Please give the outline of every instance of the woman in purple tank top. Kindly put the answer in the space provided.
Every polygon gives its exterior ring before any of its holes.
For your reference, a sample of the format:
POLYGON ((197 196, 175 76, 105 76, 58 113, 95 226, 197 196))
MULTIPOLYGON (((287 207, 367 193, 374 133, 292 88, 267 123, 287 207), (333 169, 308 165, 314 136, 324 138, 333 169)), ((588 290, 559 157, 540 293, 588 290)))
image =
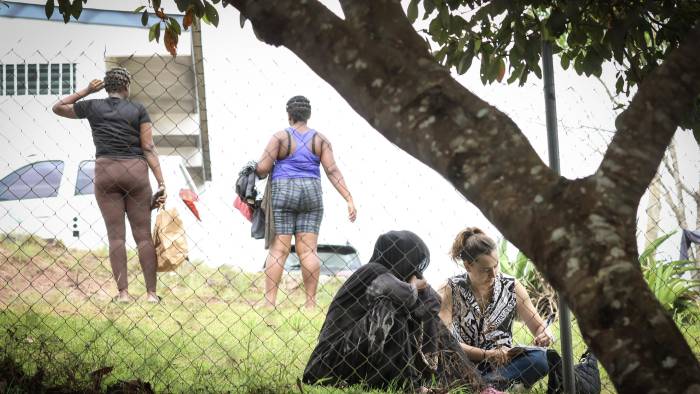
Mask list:
POLYGON ((323 212, 322 192, 320 178, 320 166, 322 165, 331 183, 347 202, 349 218, 350 222, 355 222, 356 212, 352 196, 345 183, 342 174, 335 161, 331 144, 325 136, 306 126, 311 113, 310 101, 302 96, 295 96, 288 101, 286 107, 290 127, 274 134, 267 145, 257 165, 256 172, 259 177, 264 177, 272 172, 272 208, 275 237, 271 244, 265 267, 266 279, 266 300, 268 305, 274 307, 276 303, 278 286, 282 276, 285 262, 290 252, 292 236, 295 236, 296 251, 301 261, 302 275, 306 292, 306 308, 315 307, 316 292, 320 271, 320 264, 316 249, 323 212))

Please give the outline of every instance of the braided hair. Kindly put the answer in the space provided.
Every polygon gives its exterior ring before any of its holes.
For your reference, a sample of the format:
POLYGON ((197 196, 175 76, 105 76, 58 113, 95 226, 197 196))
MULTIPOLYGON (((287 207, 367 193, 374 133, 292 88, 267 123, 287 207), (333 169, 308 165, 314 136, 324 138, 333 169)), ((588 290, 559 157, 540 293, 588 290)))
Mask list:
POLYGON ((107 93, 118 92, 122 90, 126 90, 130 83, 131 77, 130 73, 124 68, 120 67, 116 67, 111 69, 106 72, 104 80, 104 86, 107 93))
POLYGON ((311 114, 311 110, 310 101, 306 97, 302 96, 295 96, 288 100, 286 106, 286 110, 289 116, 293 122, 305 122, 309 119, 311 114))

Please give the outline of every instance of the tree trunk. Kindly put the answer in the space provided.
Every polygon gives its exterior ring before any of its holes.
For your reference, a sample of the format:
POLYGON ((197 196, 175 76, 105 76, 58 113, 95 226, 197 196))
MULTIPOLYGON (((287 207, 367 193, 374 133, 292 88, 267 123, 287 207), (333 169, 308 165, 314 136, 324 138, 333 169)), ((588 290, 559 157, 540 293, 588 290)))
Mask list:
POLYGON ((660 180, 660 176, 657 174, 653 179, 648 190, 649 190, 649 194, 646 211, 647 218, 647 222, 645 234, 645 249, 658 237, 658 228, 660 220, 661 204, 660 193, 661 195, 660 180))
POLYGON ((443 176, 484 213, 503 235, 533 260, 541 273, 566 300, 579 321, 586 340, 608 372, 618 390, 624 393, 696 393, 700 391, 700 365, 670 316, 656 300, 644 282, 638 262, 636 239, 636 212, 641 197, 658 168, 664 152, 683 114, 687 112, 700 89, 700 29, 696 29, 687 42, 669 56, 667 62, 643 82, 629 108, 618 117, 616 134, 597 173, 583 179, 568 180, 556 175, 544 164, 512 120, 456 82, 445 68, 436 63, 425 43, 408 22, 398 0, 340 0, 347 19, 342 20, 316 1, 229 0, 252 24, 259 38, 272 45, 288 47, 347 100, 350 105, 385 137, 443 176))

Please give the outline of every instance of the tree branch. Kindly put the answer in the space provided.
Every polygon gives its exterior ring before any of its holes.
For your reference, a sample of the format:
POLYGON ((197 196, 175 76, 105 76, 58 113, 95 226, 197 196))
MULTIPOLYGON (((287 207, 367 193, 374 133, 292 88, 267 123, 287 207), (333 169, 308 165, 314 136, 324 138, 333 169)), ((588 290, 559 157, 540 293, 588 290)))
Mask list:
POLYGON ((671 192, 666 185, 661 182, 659 182, 664 191, 664 198, 672 211, 676 217, 679 226, 683 229, 687 229, 687 223, 685 217, 684 206, 682 200, 678 205, 673 201, 671 192))
POLYGON ((635 208, 657 170, 666 148, 671 140, 683 116, 691 110, 694 100, 700 93, 700 26, 692 30, 683 44, 669 55, 665 62, 642 82, 628 109, 621 113, 616 122, 617 132, 607 150, 601 165, 594 176, 594 180, 600 191, 609 202, 635 208))
MULTIPOLYGON (((503 233, 523 250, 533 241, 531 220, 542 221, 554 212, 546 208, 543 202, 550 197, 547 193, 561 193, 562 189, 553 187, 564 180, 555 175, 541 160, 520 130, 508 116, 470 92, 452 78, 448 70, 438 64, 419 35, 411 28, 409 37, 393 40, 394 31, 383 30, 383 38, 354 29, 315 0, 282 2, 267 0, 235 0, 230 2, 250 20, 260 38, 273 45, 284 45, 307 63, 310 68, 339 92, 352 107, 388 139, 448 179, 471 201, 481 208, 490 220, 503 229, 503 233), (522 219, 516 222, 511 220, 515 214, 522 219), (529 182, 516 182, 526 176, 529 182)), ((395 17, 406 18, 397 2, 388 1, 381 6, 395 17)), ((537 227, 538 232, 548 228, 537 227)))

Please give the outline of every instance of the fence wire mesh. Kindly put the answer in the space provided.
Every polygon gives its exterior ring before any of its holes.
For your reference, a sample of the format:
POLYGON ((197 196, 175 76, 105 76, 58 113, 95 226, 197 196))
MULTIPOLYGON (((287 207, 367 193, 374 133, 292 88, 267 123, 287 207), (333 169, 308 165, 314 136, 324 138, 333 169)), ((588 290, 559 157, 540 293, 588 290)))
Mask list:
MULTIPOLYGON (((15 370, 18 380, 5 385, 40 384, 91 389, 113 385, 162 392, 287 392, 307 390, 299 381, 311 356, 321 370, 339 368, 322 349, 312 355, 327 315, 334 299, 347 315, 338 317, 347 357, 336 360, 346 369, 382 380, 390 376, 418 376, 438 362, 445 366, 445 357, 436 355, 429 328, 411 307, 436 311, 427 290, 417 292, 406 284, 423 287, 419 241, 394 238, 380 251, 397 258, 386 263, 401 282, 374 282, 376 275, 356 284, 368 293, 348 290, 347 278, 371 259, 373 241, 384 231, 441 214, 441 205, 455 202, 442 196, 415 197, 407 204, 393 194, 407 178, 385 179, 386 189, 377 190, 353 169, 364 156, 351 153, 363 149, 386 169, 377 176, 395 173, 410 159, 401 151, 363 132, 332 146, 338 134, 309 134, 298 112, 292 130, 271 135, 246 130, 241 114, 255 112, 253 121, 268 124, 267 118, 287 119, 283 107, 264 103, 267 98, 227 94, 242 85, 285 91, 290 87, 279 80, 287 70, 283 61, 247 58, 207 63, 185 51, 176 57, 138 52, 123 56, 100 50, 97 44, 77 49, 69 42, 57 50, 28 51, 19 41, 0 58, 0 113, 4 148, 0 184, 0 340, 5 371, 15 370), (160 180, 143 160, 95 159, 93 140, 105 135, 94 129, 107 116, 139 126, 150 123, 167 196, 165 206, 179 212, 189 259, 170 272, 157 273, 150 238, 158 210, 149 210, 160 180), (249 237, 252 213, 244 201, 234 209, 236 179, 249 160, 258 159, 258 173, 314 171, 303 165, 320 162, 323 181, 272 181, 272 224, 280 233, 268 251, 249 237), (59 98, 70 95, 115 66, 130 73, 130 98, 144 108, 102 100, 66 109, 89 122, 58 118, 50 111, 59 98), (415 349, 410 357, 400 352, 383 358, 372 354, 366 337, 376 323, 391 319, 412 334, 392 345, 415 349), (378 208, 365 214, 383 224, 350 231, 345 224, 355 208, 341 202, 350 198, 350 188, 358 203, 360 219, 371 200, 378 208), (279 166, 281 158, 302 157, 293 167, 279 166), (199 68, 212 77, 203 99, 204 76, 199 68), (209 129, 215 124, 227 126, 229 134, 209 129), (327 204, 320 235, 316 235, 323 212, 323 199, 327 204), (356 308, 373 312, 359 319, 356 308), (396 301, 370 303, 366 297, 396 301), (413 219, 396 218, 396 211, 413 219)), ((451 330, 475 345, 467 354, 475 360, 503 358, 496 345, 548 344, 559 350, 556 294, 527 259, 486 224, 486 233, 497 240, 493 251, 477 257, 469 277, 493 281, 512 303, 498 304, 467 281, 463 262, 473 260, 457 252, 457 264, 447 262, 446 253, 456 236, 460 251, 466 250, 458 234, 473 221, 438 218, 416 229, 433 253, 428 282, 454 306, 446 309, 452 316, 451 330), (530 316, 514 311, 515 292, 498 272, 515 277, 532 299, 530 316), (540 329, 549 323, 548 336, 540 329)), ((678 259, 681 229, 700 229, 698 162, 688 161, 680 136, 671 146, 640 208, 638 229, 644 276, 697 354, 700 348, 697 276, 698 247, 691 247, 688 262, 678 259)), ((581 167, 595 166, 612 134, 593 120, 573 125, 563 119, 559 126, 564 137, 563 156, 578 156, 581 167)), ((547 392, 546 360, 528 354, 504 373, 509 379, 502 387, 512 389, 511 383, 534 383, 531 392, 547 392)), ((143 142, 126 135, 102 143, 108 147, 142 149, 143 142)), ((544 112, 517 115, 523 123, 544 130, 544 112)), ((583 101, 572 84, 562 106, 580 106, 583 101)), ((587 351, 574 320, 574 347, 577 357, 587 351)), ((419 167, 410 180, 419 183, 435 175, 419 167)), ((243 194, 261 205, 265 181, 257 181, 258 196, 243 194)), ((603 393, 615 390, 601 367, 603 393)), ((103 90, 81 101, 106 98, 103 90)), ((104 132, 125 130, 115 123, 104 132)), ((309 86, 291 83, 296 92, 309 86)), ((311 99, 323 109, 322 96, 311 99)), ((529 136, 535 145, 543 137, 529 136)), ((454 191, 444 186, 436 194, 454 191)))

